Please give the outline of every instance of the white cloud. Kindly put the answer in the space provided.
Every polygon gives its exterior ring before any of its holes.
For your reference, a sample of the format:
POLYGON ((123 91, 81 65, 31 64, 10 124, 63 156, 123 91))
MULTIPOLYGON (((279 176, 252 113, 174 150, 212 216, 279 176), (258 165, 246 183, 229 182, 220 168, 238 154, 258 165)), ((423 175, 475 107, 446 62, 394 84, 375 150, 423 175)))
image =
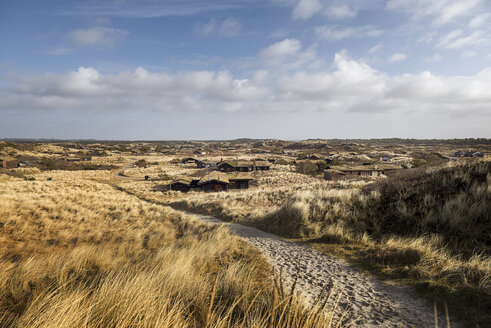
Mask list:
POLYGON ((424 61, 431 63, 440 62, 444 57, 442 55, 438 54, 434 54, 434 55, 424 58, 424 61))
POLYGON ((346 4, 333 4, 326 9, 326 13, 329 18, 334 19, 341 19, 352 18, 356 16, 358 12, 346 4))
POLYGON ((351 60, 344 54, 337 54, 335 58, 335 70, 331 72, 323 72, 315 74, 299 73, 279 79, 277 83, 277 100, 289 104, 296 104, 297 111, 301 108, 309 108, 313 110, 342 110, 366 112, 381 112, 385 111, 408 112, 416 111, 429 112, 438 112, 449 115, 464 115, 469 114, 491 115, 487 102, 491 101, 491 94, 485 90, 491 86, 491 69, 486 69, 474 76, 463 77, 459 76, 451 77, 436 76, 429 72, 425 72, 416 75, 406 74, 400 76, 390 77, 359 61, 351 60))
POLYGON ((407 59, 407 55, 403 53, 395 53, 388 57, 388 62, 390 63, 394 63, 404 61, 407 59))
POLYGON ((123 36, 127 34, 127 32, 123 30, 105 27, 92 27, 94 28, 82 29, 78 29, 73 31, 69 33, 69 37, 74 44, 82 46, 106 46, 111 47, 121 40, 123 36))
POLYGON ((196 32, 204 36, 209 36, 216 31, 217 27, 217 24, 216 19, 210 19, 210 21, 209 21, 205 24, 196 28, 196 32))
POLYGON ((389 10, 401 12, 411 15, 413 19, 420 20, 426 18, 430 18, 435 25, 441 25, 449 23, 456 20, 457 18, 474 14, 483 2, 483 0, 430 0, 388 0, 386 7, 389 10))
POLYGON ((234 36, 238 34, 239 33, 241 28, 241 24, 237 19, 233 18, 228 18, 221 23, 219 31, 220 34, 226 37, 234 36))
MULTIPOLYGON (((0 110, 63 110, 91 112, 146 110, 163 111, 200 111, 204 112, 223 111, 287 111, 302 112, 315 111, 362 112, 373 113, 390 111, 402 114, 415 112, 435 115, 490 116, 489 104, 491 100, 491 67, 471 76, 439 76, 428 72, 390 76, 371 67, 366 63, 349 58, 344 51, 335 55, 332 69, 310 73, 305 71, 276 75, 264 70, 258 70, 249 78, 235 78, 230 71, 200 71, 176 73, 160 72, 151 72, 142 68, 116 74, 104 74, 91 67, 83 67, 65 74, 47 74, 40 76, 10 75, 11 86, 0 90, 0 110)), ((299 47, 293 46, 290 51, 277 51, 277 55, 301 54, 299 47)))
POLYGON ((19 76, 12 76, 14 83, 5 99, 0 100, 0 108, 7 109, 12 106, 20 106, 28 109, 98 111, 106 111, 148 109, 165 111, 178 110, 237 110, 250 102, 263 98, 269 94, 268 89, 257 82, 266 74, 262 71, 257 73, 255 82, 247 79, 234 79, 231 73, 227 71, 212 72, 208 71, 201 71, 173 74, 164 72, 152 73, 140 67, 132 72, 122 72, 118 74, 103 74, 90 67, 82 67, 66 74, 47 74, 39 77, 19 76))
POLYGON ((489 22, 490 14, 491 13, 486 13, 473 17, 469 23, 469 28, 476 28, 480 27, 486 23, 489 22))
POLYGON ((481 30, 476 30, 468 34, 464 33, 461 29, 456 29, 441 37, 437 45, 438 48, 453 49, 459 49, 469 47, 484 45, 491 43, 491 40, 489 34, 481 30))
POLYGON ((377 52, 383 48, 383 42, 382 44, 381 42, 376 45, 370 48, 368 52, 371 54, 373 54, 377 52))
POLYGON ((310 18, 320 11, 323 7, 319 0, 299 0, 293 10, 293 18, 296 19, 308 19, 310 18))
POLYGON ((321 26, 314 29, 319 38, 330 41, 335 41, 343 39, 352 38, 356 38, 375 37, 380 36, 383 32, 382 30, 370 25, 365 26, 351 27, 335 29, 328 26, 321 26))
POLYGON ((285 71, 295 69, 305 68, 305 65, 316 59, 316 51, 314 46, 302 51, 301 41, 294 39, 285 39, 285 40, 277 42, 261 50, 258 55, 262 62, 271 67, 285 71))
POLYGON ((476 57, 477 55, 477 53, 473 51, 472 51, 467 50, 462 53, 462 57, 467 58, 476 57))
POLYGON ((211 36, 215 34, 225 37, 229 37, 236 36, 240 31, 242 27, 240 21, 234 18, 228 18, 222 21, 219 21, 215 19, 210 19, 206 24, 200 24, 196 27, 195 32, 204 36, 211 36))
POLYGON ((275 60, 279 57, 284 57, 293 55, 298 54, 301 49, 301 42, 296 39, 286 39, 275 43, 266 48, 261 50, 259 54, 261 58, 268 60, 272 59, 275 60))

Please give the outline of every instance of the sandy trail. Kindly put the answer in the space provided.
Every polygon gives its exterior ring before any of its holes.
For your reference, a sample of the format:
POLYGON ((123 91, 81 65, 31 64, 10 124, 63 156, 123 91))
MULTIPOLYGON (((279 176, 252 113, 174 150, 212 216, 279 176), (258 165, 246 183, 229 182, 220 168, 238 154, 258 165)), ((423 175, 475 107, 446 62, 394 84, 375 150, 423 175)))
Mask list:
MULTIPOLYGON (((298 272, 297 289, 301 298, 309 304, 313 304, 325 284, 332 280, 334 286, 333 294, 340 296, 338 305, 342 308, 347 308, 350 318, 350 322, 353 327, 435 327, 433 303, 416 295, 411 287, 391 285, 361 273, 349 265, 346 261, 322 254, 304 246, 289 242, 278 237, 255 228, 221 221, 213 217, 184 212, 187 214, 193 216, 202 221, 227 225, 232 231, 252 245, 261 250, 269 260, 276 272, 281 273, 285 288, 291 286, 298 272)), ((439 327, 446 327, 445 318, 439 315, 438 319, 439 327)), ((455 323, 452 323, 451 327, 461 327, 455 323)), ((442 313, 444 309, 440 307, 438 313, 442 313)), ((340 309, 339 315, 344 311, 340 309)))
MULTIPOLYGON (((196 214, 185 211, 180 211, 187 215, 209 223, 226 225, 236 234, 250 244, 256 247, 266 256, 276 272, 281 275, 284 286, 290 288, 298 274, 296 289, 301 299, 305 301, 307 305, 313 304, 325 285, 333 281, 333 294, 339 297, 338 307, 339 311, 338 317, 347 311, 352 327, 437 327, 447 328, 445 319, 442 315, 443 311, 440 305, 438 312, 438 325, 435 325, 432 302, 417 296, 411 287, 392 285, 368 276, 356 270, 345 261, 321 253, 304 246, 293 243, 274 235, 252 227, 222 221, 214 217, 196 214)), ((131 161, 120 169, 114 172, 114 176, 122 180, 133 179, 123 175, 125 169, 129 168, 135 161, 131 161)), ((451 327, 464 327, 453 321, 451 327)))

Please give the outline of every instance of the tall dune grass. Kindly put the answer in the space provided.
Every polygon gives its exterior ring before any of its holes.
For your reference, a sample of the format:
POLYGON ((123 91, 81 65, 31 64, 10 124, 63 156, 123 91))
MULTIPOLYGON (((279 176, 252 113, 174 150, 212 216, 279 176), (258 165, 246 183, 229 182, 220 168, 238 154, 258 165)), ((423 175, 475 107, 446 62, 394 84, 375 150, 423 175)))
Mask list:
POLYGON ((477 317, 491 324, 491 202, 491 161, 485 159, 436 167, 406 170, 395 176, 372 183, 347 182, 323 184, 306 183, 275 188, 264 186, 244 191, 213 194, 183 195, 171 205, 187 210, 214 215, 222 219, 253 225, 265 230, 287 237, 301 239, 317 245, 329 245, 329 251, 339 251, 343 255, 384 276, 415 284, 432 297, 441 298, 450 302, 466 315, 477 317))
POLYGON ((11 180, 0 183, 0 327, 329 327, 327 312, 305 308, 295 300, 295 296, 274 287, 269 267, 259 253, 231 235, 227 229, 201 224, 166 207, 153 205, 118 191, 106 185, 75 178, 69 181, 25 181, 11 180))
POLYGON ((293 238, 303 238, 315 243, 330 244, 350 244, 357 250, 351 255, 389 277, 402 277, 408 279, 436 297, 452 300, 453 304, 466 314, 472 313, 477 319, 491 324, 491 204, 491 195, 489 183, 491 174, 491 160, 481 160, 437 168, 410 170, 388 179, 371 184, 359 190, 323 190, 298 193, 292 197, 279 209, 255 223, 263 229, 293 238))

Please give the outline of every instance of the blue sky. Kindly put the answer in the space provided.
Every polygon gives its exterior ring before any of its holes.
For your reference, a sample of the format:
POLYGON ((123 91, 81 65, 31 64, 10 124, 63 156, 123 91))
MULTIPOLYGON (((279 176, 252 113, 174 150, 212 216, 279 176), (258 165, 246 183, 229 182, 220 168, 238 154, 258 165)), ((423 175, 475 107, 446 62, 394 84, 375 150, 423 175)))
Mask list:
POLYGON ((199 1, 195 0, 11 1, 0 2, 0 39, 4 46, 0 51, 0 137, 51 138, 156 139, 225 139, 242 137, 287 139, 400 137, 431 138, 491 137, 491 2, 484 0, 229 0, 199 1))

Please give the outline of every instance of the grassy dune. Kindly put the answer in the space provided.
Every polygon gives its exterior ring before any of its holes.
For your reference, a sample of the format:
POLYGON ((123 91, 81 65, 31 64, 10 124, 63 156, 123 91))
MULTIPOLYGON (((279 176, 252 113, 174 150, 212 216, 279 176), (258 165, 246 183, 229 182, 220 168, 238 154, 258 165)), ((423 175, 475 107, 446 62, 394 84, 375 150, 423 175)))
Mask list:
POLYGON ((173 205, 181 208, 215 215, 223 219, 254 225, 264 230, 307 243, 322 251, 344 257, 377 275, 415 285, 432 298, 451 303, 453 312, 464 318, 491 324, 491 209, 491 161, 482 160, 438 167, 414 169, 393 177, 370 184, 343 183, 284 190, 276 194, 272 191, 247 191, 240 194, 206 195, 187 197, 173 205))
POLYGON ((271 279, 269 266, 258 253, 231 235, 226 229, 200 224, 166 207, 150 204, 118 191, 107 185, 77 178, 75 174, 70 180, 34 181, 5 180, 0 183, 0 327, 255 327, 330 327, 330 322, 319 310, 320 304, 315 309, 306 309, 298 304, 293 293, 286 292, 271 279))
POLYGON ((286 236, 306 241, 322 250, 345 256, 386 277, 400 279, 418 286, 433 297, 453 304, 453 310, 465 317, 487 323, 491 323, 491 229, 491 161, 478 161, 439 168, 410 170, 392 178, 371 184, 359 190, 330 190, 300 193, 291 198, 277 211, 266 216, 255 224, 265 229, 286 236))

